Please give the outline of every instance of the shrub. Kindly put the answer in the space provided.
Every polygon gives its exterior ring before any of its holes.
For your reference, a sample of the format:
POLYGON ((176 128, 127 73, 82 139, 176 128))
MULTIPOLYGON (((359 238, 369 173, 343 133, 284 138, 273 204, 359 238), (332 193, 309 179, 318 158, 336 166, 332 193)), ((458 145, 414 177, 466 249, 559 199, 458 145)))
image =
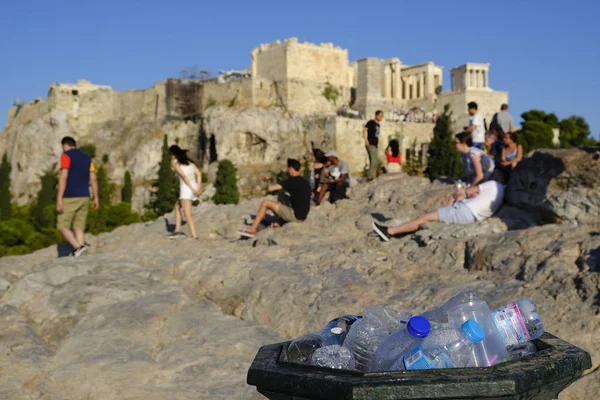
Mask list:
POLYGON ((216 192, 213 198, 214 204, 237 204, 239 201, 239 192, 237 186, 236 168, 230 160, 220 160, 215 183, 216 192))
POLYGON ((136 212, 132 211, 131 203, 123 202, 116 204, 112 205, 108 208, 106 221, 107 227, 107 231, 111 231, 118 227, 124 225, 141 222, 141 217, 136 212))
POLYGON ((95 158, 96 154, 96 149, 95 145, 91 144, 84 144, 86 145, 81 145, 79 148, 79 150, 87 155, 91 158, 95 158))
POLYGON ((415 138, 411 145, 409 157, 407 159, 403 167, 403 171, 412 176, 420 175, 422 172, 422 164, 417 148, 417 142, 415 138))
POLYGON ((324 89, 323 88, 322 94, 327 100, 335 105, 337 105, 337 101, 340 95, 340 91, 328 82, 327 82, 324 89))

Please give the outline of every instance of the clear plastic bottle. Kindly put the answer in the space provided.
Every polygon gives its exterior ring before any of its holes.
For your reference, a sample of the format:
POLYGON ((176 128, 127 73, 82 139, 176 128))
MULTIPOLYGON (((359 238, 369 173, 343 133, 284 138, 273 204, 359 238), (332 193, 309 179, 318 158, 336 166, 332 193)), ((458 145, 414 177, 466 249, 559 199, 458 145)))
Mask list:
POLYGON ((374 355, 382 341, 392 333, 403 328, 411 317, 411 313, 403 312, 399 313, 381 306, 372 306, 365 309, 363 314, 363 318, 352 325, 349 332, 344 341, 343 346, 347 348, 353 356, 356 363, 356 369, 360 371, 366 372, 370 369, 374 355))
POLYGON ((475 346, 485 338, 483 327, 473 320, 468 320, 459 329, 448 327, 439 329, 433 332, 424 339, 422 343, 407 353, 395 362, 391 369, 394 370, 416 370, 450 368, 463 368, 476 366, 475 355, 475 346))
POLYGON ((493 311, 494 320, 498 330, 506 346, 512 346, 541 337, 544 332, 544 326, 538 313, 534 302, 527 298, 522 298, 514 302, 512 302, 493 311))
POLYGON ((471 319, 478 323, 483 329, 486 337, 474 347, 474 358, 477 367, 488 367, 508 360, 508 355, 506 347, 496 327, 492 313, 488 305, 484 300, 474 301, 460 305, 448 310, 448 323, 455 328, 460 329, 465 322, 471 319))
POLYGON ((482 298, 476 293, 472 291, 464 291, 457 294, 448 300, 441 306, 437 308, 428 311, 420 315, 422 316, 432 323, 443 324, 448 323, 448 310, 464 304, 468 304, 477 301, 482 301, 482 298))
POLYGON ((352 355, 348 349, 339 345, 328 345, 330 346, 325 346, 318 349, 313 353, 311 365, 325 367, 334 369, 351 370, 355 370, 355 361, 352 355))
POLYGON ((370 371, 374 372, 389 371, 398 358, 399 358, 409 350, 419 345, 424 338, 430 333, 431 325, 427 319, 421 316, 413 316, 408 322, 405 329, 400 330, 387 337, 381 344, 377 350, 374 356, 370 371))
POLYGON ((304 335, 291 342, 287 348, 284 357, 285 361, 303 364, 310 364, 314 351, 321 347, 331 345, 341 345, 343 342, 352 324, 360 318, 351 314, 343 317, 337 318, 330 321, 321 331, 304 335))

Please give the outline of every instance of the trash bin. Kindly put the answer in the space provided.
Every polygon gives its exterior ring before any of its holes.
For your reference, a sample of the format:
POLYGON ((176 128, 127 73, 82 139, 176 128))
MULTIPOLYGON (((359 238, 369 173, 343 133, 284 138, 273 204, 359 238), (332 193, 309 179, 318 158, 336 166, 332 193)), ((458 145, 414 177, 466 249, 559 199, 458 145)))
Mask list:
POLYGON ((406 371, 367 373, 336 370, 295 364, 282 361, 282 351, 290 342, 267 345, 259 350, 248 372, 247 383, 256 387, 259 392, 271 400, 343 400, 347 399, 376 400, 411 399, 493 399, 546 400, 557 399, 560 392, 579 378, 585 370, 591 368, 591 357, 588 353, 546 332, 542 337, 534 342, 538 351, 533 355, 487 368, 442 369, 425 371, 406 371))

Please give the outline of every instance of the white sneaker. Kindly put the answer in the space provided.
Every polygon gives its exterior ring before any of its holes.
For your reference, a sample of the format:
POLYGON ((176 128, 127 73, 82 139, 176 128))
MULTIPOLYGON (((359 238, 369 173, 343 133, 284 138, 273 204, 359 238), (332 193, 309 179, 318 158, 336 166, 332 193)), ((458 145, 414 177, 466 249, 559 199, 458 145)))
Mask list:
POLYGON ((78 257, 82 255, 87 249, 87 247, 85 246, 80 246, 80 247, 72 252, 72 256, 74 257, 78 257))

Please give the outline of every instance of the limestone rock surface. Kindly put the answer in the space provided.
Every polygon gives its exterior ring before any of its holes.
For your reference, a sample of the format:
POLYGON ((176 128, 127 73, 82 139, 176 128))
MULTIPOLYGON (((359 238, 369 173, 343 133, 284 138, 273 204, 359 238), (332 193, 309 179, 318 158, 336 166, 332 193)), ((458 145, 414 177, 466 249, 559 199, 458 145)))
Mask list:
MULTIPOLYGON (((121 227, 111 233, 89 238, 92 248, 80 258, 57 258, 57 248, 48 248, 26 256, 0 258, 0 316, 2 323, 0 362, 0 399, 253 399, 262 398, 245 383, 246 372, 259 347, 318 329, 333 317, 362 311, 366 305, 385 304, 395 309, 421 312, 465 289, 477 290, 494 307, 523 296, 534 299, 548 331, 592 353, 594 368, 561 395, 560 400, 593 399, 600 390, 600 341, 596 340, 600 325, 600 237, 587 212, 583 221, 562 216, 551 221, 517 205, 505 205, 494 218, 470 226, 426 225, 414 235, 384 244, 370 232, 371 221, 395 224, 440 206, 451 192, 453 186, 400 174, 352 187, 349 199, 312 209, 306 222, 275 229, 265 228, 252 240, 239 240, 235 232, 255 214, 261 199, 247 200, 234 207, 202 203, 192 210, 200 240, 167 241, 165 221, 121 227)), ((561 179, 573 182, 567 191, 587 190, 588 203, 597 204, 598 175, 596 169, 570 168, 568 163, 563 171, 547 179, 549 189, 540 203, 549 203, 548 212, 561 216, 578 198, 552 203, 552 199, 561 195, 561 179)), ((585 161, 590 155, 583 151, 566 151, 552 155, 585 161)), ((520 189, 520 180, 512 180, 508 191, 520 189)), ((533 178, 551 173, 541 168, 533 178)))

